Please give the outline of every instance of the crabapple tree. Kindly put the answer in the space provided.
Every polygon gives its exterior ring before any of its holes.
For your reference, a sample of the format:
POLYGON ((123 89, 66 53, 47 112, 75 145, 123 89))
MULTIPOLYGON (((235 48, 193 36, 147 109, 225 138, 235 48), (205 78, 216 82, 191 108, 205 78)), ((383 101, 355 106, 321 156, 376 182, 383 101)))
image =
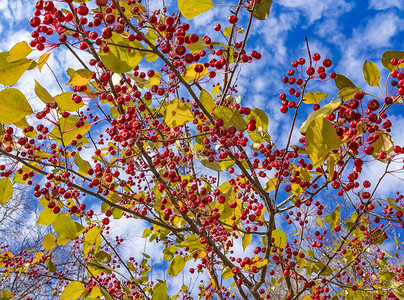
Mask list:
POLYGON ((18 284, 6 285, 11 277, 15 283, 24 276, 32 280, 40 280, 48 299, 222 299, 404 299, 404 268, 400 267, 400 240, 395 234, 403 229, 404 200, 400 191, 381 196, 378 190, 390 176, 399 177, 403 167, 404 145, 393 142, 389 114, 392 108, 402 109, 404 90, 404 51, 386 51, 381 61, 388 71, 385 79, 374 62, 365 61, 362 70, 367 86, 359 87, 346 77, 333 71, 331 60, 311 51, 307 40, 307 56, 291 60, 284 77, 270 79, 284 82, 284 88, 279 94, 279 109, 285 116, 286 144, 274 144, 268 131, 271 118, 263 109, 245 106, 237 90, 237 75, 245 64, 255 64, 262 58, 249 37, 253 22, 266 23, 273 0, 240 0, 218 5, 209 0, 178 0, 178 5, 150 10, 148 0, 72 0, 46 1, 38 0, 33 8, 31 40, 18 43, 7 52, 0 53, 0 83, 5 86, 0 92, 0 177, 0 205, 7 205, 17 185, 32 194, 28 201, 41 209, 35 225, 47 230, 39 247, 22 249, 6 243, 0 247, 1 299, 34 299, 36 291, 18 284), (35 80, 35 99, 29 101, 15 85, 23 74, 35 69, 45 73, 48 58, 61 52, 66 50, 80 67, 67 69, 67 77, 54 78, 61 90, 59 94, 48 93, 40 77, 35 80), (113 227, 125 221, 135 230, 145 223, 147 228, 138 233, 149 245, 158 244, 167 267, 153 265, 168 276, 153 276, 148 249, 141 256, 127 248, 123 237, 112 235, 113 227), (207 27, 205 37, 196 34, 187 21, 215 7, 228 17, 226 22, 207 27), (316 90, 319 82, 334 80, 336 88, 333 97, 316 90), (378 181, 372 181, 364 171, 372 163, 385 170, 378 181), (191 279, 193 285, 171 283, 180 274, 191 279), (385 246, 388 240, 395 241, 396 252, 388 253, 385 246), (369 87, 380 87, 377 96, 368 92, 369 87))

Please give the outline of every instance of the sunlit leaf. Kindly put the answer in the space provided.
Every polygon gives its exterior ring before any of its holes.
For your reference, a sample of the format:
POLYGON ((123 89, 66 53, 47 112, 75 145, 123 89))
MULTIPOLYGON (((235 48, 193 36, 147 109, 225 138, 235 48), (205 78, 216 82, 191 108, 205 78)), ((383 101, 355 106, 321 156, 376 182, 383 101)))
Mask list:
POLYGON ((400 59, 404 59, 404 51, 387 51, 383 53, 382 58, 381 60, 384 67, 391 72, 392 71, 399 67, 402 68, 404 67, 404 63, 398 66, 399 65, 394 65, 396 66, 391 65, 391 61, 393 58, 400 59))
POLYGON ((376 133, 380 136, 379 137, 372 145, 374 149, 372 156, 378 160, 383 162, 387 162, 389 160, 393 153, 394 143, 393 139, 389 133, 383 131, 379 131, 376 133), (382 152, 386 153, 386 158, 382 159, 378 155, 382 152))
POLYGON ((92 71, 87 69, 83 69, 75 70, 69 69, 68 72, 70 76, 70 79, 67 85, 83 86, 89 83, 93 76, 93 72, 92 71))
POLYGON ((2 52, 0 55, 0 84, 4 85, 9 86, 16 84, 25 71, 27 71, 31 66, 33 62, 31 59, 23 58, 17 61, 13 62, 8 62, 7 57, 8 59, 9 52, 2 52))
POLYGON ((209 113, 212 112, 214 107, 216 106, 212 96, 205 90, 202 90, 200 93, 199 100, 201 103, 209 113))
POLYGON ((113 72, 117 73, 121 73, 128 72, 134 69, 140 62, 146 54, 146 52, 140 50, 128 49, 127 46, 134 48, 140 49, 144 49, 144 47, 139 41, 135 41, 131 42, 127 39, 123 38, 120 34, 114 32, 109 40, 110 42, 122 46, 118 46, 110 44, 108 45, 109 51, 105 53, 101 50, 99 51, 99 55, 102 61, 106 68, 113 72))
POLYGON ((85 235, 85 237, 83 243, 83 247, 84 257, 87 258, 90 251, 92 247, 97 240, 99 240, 99 243, 101 243, 101 237, 100 237, 102 229, 100 227, 96 226, 95 226, 89 230, 88 231, 85 235))
POLYGON ((363 66, 363 74, 366 81, 370 86, 378 86, 380 81, 380 72, 377 66, 373 62, 369 61, 366 60, 363 66))
POLYGON ((9 63, 14 62, 15 62, 24 58, 32 52, 32 50, 31 48, 26 41, 22 41, 13 46, 9 52, 9 55, 7 59, 9 63))
POLYGON ((0 179, 0 205, 3 205, 12 198, 13 192, 13 186, 11 180, 7 177, 3 177, 5 178, 0 179))
POLYGON ((322 117, 326 116, 330 114, 341 105, 341 101, 340 99, 336 99, 331 101, 331 102, 310 114, 306 120, 302 125, 300 129, 300 132, 306 132, 308 127, 312 121, 321 116, 322 117))
POLYGON ((53 228, 57 234, 67 239, 74 239, 76 236, 77 232, 77 228, 75 222, 67 215, 63 214, 59 214, 56 219, 52 224, 53 228))
POLYGON ((185 103, 183 102, 179 99, 173 99, 166 107, 164 113, 164 119, 167 125, 172 128, 175 127, 182 125, 191 121, 195 118, 192 112, 190 103, 185 103))
POLYGON ((64 144, 70 144, 71 141, 76 139, 76 135, 79 134, 84 135, 90 130, 91 126, 86 120, 83 120, 83 126, 77 127, 79 120, 78 116, 71 115, 67 118, 61 118, 59 124, 60 122, 60 130, 59 129, 58 126, 55 126, 50 133, 50 136, 59 143, 62 144, 61 136, 60 132, 62 132, 63 140, 64 144))
POLYGON ((242 242, 243 250, 245 250, 247 246, 251 243, 253 236, 252 234, 245 233, 242 238, 242 242))
POLYGON ((52 234, 48 233, 43 239, 42 246, 43 244, 44 249, 50 252, 53 250, 56 245, 56 237, 52 234))
POLYGON ((324 221, 322 217, 320 216, 316 216, 315 221, 317 225, 321 228, 323 228, 324 224, 324 221))
POLYGON ((303 97, 303 102, 307 104, 315 104, 322 100, 323 99, 329 96, 328 95, 328 94, 320 92, 307 92, 309 93, 305 93, 303 97))
POLYGON ((38 68, 40 72, 47 61, 49 59, 50 55, 49 53, 45 53, 42 55, 41 56, 38 61, 38 68))
POLYGON ((221 118, 224 122, 223 128, 227 129, 231 126, 235 126, 237 130, 244 130, 246 126, 246 122, 241 114, 236 108, 232 108, 223 106, 219 106, 214 110, 213 115, 213 116, 215 120, 219 118, 221 118))
POLYGON ((186 83, 187 82, 192 82, 196 81, 200 79, 209 73, 208 69, 202 64, 198 63, 193 63, 195 64, 188 65, 185 70, 182 76, 186 83), (198 73, 195 71, 195 67, 196 65, 200 65, 202 68, 202 72, 198 73))
POLYGON ((348 87, 344 87, 344 88, 340 90, 337 94, 338 97, 345 102, 353 98, 357 92, 361 92, 361 89, 359 88, 348 87))
POLYGON ((180 11, 182 15, 188 19, 191 19, 198 15, 211 9, 214 5, 214 3, 210 0, 178 0, 178 6, 180 11))
POLYGON ((338 204, 337 207, 336 207, 331 215, 327 215, 325 218, 325 221, 329 223, 330 223, 330 229, 331 233, 333 231, 335 226, 340 224, 341 219, 340 216, 340 208, 338 204))
POLYGON ((84 160, 80 157, 79 153, 76 153, 73 160, 79 169, 80 172, 86 175, 87 173, 88 175, 88 169, 92 168, 91 167, 90 163, 88 161, 84 160))
POLYGON ((229 279, 230 278, 234 276, 234 274, 231 269, 232 268, 226 267, 225 267, 222 272, 222 276, 221 274, 223 280, 229 279))
POLYGON ((185 265, 185 260, 181 255, 177 255, 171 262, 167 270, 168 274, 172 276, 173 277, 175 277, 184 269, 185 265))
POLYGON ((54 99, 58 105, 58 106, 61 110, 66 111, 73 112, 80 109, 80 108, 84 106, 83 100, 79 103, 74 102, 72 99, 72 95, 74 95, 73 93, 69 92, 64 92, 60 94, 55 96, 54 99))
POLYGON ((49 93, 45 88, 43 88, 35 79, 35 93, 38 97, 40 99, 46 104, 47 103, 49 103, 55 100, 49 93))
POLYGON ((275 241, 271 244, 274 246, 278 248, 285 248, 285 247, 287 243, 287 237, 284 231, 283 231, 279 229, 276 229, 272 231, 272 237, 275 241))
POLYGON ((58 215, 54 213, 53 213, 52 209, 50 209, 46 207, 47 208, 44 208, 38 217, 37 224, 40 225, 49 225, 53 223, 57 218, 58 215))
POLYGON ((274 190, 276 186, 277 180, 277 179, 278 178, 274 177, 270 179, 269 179, 266 184, 265 186, 265 190, 268 191, 274 190))
POLYGON ((312 162, 313 166, 317 167, 322 165, 324 162, 324 160, 328 155, 331 150, 339 149, 342 143, 337 134, 331 122, 330 122, 321 116, 312 121, 307 129, 306 134, 307 147, 306 148, 308 154, 312 162))
POLYGON ((19 90, 12 88, 8 88, 0 91, 0 123, 5 124, 11 124, 17 122, 33 112, 32 109, 24 95, 19 90))
POLYGON ((86 289, 82 283, 78 281, 72 281, 66 286, 61 295, 59 299, 62 300, 75 300, 79 298, 80 298, 81 294, 86 291, 86 289))

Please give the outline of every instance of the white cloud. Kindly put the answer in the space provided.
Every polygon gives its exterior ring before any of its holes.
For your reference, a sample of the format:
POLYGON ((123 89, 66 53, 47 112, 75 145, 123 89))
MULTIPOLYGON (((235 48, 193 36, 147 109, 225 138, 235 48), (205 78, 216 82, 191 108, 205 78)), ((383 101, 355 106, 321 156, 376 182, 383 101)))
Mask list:
POLYGON ((328 19, 337 17, 346 12, 350 11, 354 5, 344 0, 314 0, 310 1, 304 0, 280 0, 279 4, 286 7, 300 10, 305 16, 309 21, 310 24, 324 17, 328 19))
POLYGON ((391 0, 386 0, 382 1, 378 0, 370 0, 369 4, 369 8, 379 10, 386 10, 392 8, 397 8, 401 10, 404 9, 404 3, 403 1, 391 0))

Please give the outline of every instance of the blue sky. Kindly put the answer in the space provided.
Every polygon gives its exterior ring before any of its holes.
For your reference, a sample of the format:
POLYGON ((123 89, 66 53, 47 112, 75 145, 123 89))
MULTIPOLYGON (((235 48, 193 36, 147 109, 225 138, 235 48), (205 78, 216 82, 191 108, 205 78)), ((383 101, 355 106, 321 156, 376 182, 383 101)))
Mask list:
MULTIPOLYGON (((239 77, 238 84, 243 106, 258 107, 264 109, 270 117, 269 132, 276 143, 285 143, 290 124, 290 115, 284 115, 279 112, 280 104, 277 96, 288 89, 280 81, 290 67, 290 63, 300 57, 307 58, 306 46, 304 37, 307 36, 312 53, 319 52, 323 58, 331 58, 333 62, 332 71, 346 75, 360 87, 366 87, 362 72, 362 66, 365 60, 370 60, 376 63, 382 72, 382 83, 385 80, 387 73, 379 60, 385 50, 403 50, 404 32, 404 0, 360 0, 356 1, 340 0, 274 0, 269 18, 264 21, 254 21, 250 41, 247 51, 256 50, 262 54, 262 59, 252 64, 245 64, 239 77)), ((16 43, 22 40, 30 40, 30 28, 28 22, 34 11, 32 0, 0 0, 0 51, 7 51, 16 43)), ((22 77, 17 85, 26 95, 28 99, 33 99, 33 110, 41 108, 41 102, 35 102, 34 77, 53 94, 60 93, 50 72, 44 72, 40 74, 36 71, 31 71, 22 77)), ((215 23, 226 23, 227 15, 226 8, 216 7, 188 22, 198 35, 212 34, 212 40, 221 37, 212 30, 215 23)), ((68 67, 79 68, 78 64, 72 61, 66 51, 60 50, 57 58, 52 56, 49 63, 57 76, 62 76, 68 67)), ((401 128, 403 106, 397 106, 392 119, 395 123, 392 133, 394 140, 400 144, 404 144, 404 133, 401 128)), ((142 252, 144 244, 138 239, 139 235, 130 231, 132 224, 125 221, 116 230, 131 236, 132 247, 142 252)), ((312 91, 320 91, 329 93, 328 101, 335 97, 337 91, 332 81, 320 84, 314 83, 312 91)), ((390 191, 399 181, 390 180, 381 189, 385 192, 390 191)), ((370 176, 376 179, 381 165, 375 164, 369 171, 370 176)), ((161 262, 158 257, 161 247, 148 248, 156 255, 156 261, 161 262)), ((150 8, 159 6, 160 1, 151 0, 150 8)), ((165 1, 173 10, 176 1, 165 1)), ((377 89, 367 87, 366 91, 377 93, 377 89)), ((220 1, 220 3, 227 3, 231 1, 220 1)))

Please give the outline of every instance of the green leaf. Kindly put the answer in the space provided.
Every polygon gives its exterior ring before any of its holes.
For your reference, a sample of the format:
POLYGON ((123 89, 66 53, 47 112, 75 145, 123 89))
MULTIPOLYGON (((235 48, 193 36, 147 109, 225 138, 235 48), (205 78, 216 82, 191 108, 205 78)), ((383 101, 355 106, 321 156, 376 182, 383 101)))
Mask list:
POLYGON ((317 167, 321 166, 331 150, 338 149, 342 143, 337 134, 331 122, 330 122, 321 116, 312 121, 307 129, 306 133, 306 137, 307 145, 306 150, 312 162, 313 166, 317 167))
MULTIPOLYGON (((223 29, 223 34, 226 36, 230 36, 233 26, 229 26, 223 29)), ((243 34, 245 33, 244 29, 240 27, 236 27, 235 31, 238 33, 243 34)))
POLYGON ((314 92, 316 93, 311 92, 307 92, 309 93, 304 94, 303 98, 303 102, 307 104, 315 104, 322 100, 323 99, 329 96, 328 95, 328 94, 320 92, 314 92))
POLYGON ((219 118, 221 118, 224 122, 223 128, 226 129, 230 127, 231 126, 235 126, 237 130, 244 130, 246 126, 246 122, 241 114, 236 108, 232 108, 223 106, 219 106, 214 110, 213 115, 213 116, 215 120, 219 118))
POLYGON ((242 245, 244 252, 246 248, 251 242, 253 237, 252 234, 245 233, 242 238, 242 245))
POLYGON ((342 89, 337 93, 337 95, 338 97, 345 102, 346 101, 350 100, 350 99, 354 98, 354 96, 357 92, 361 92, 361 90, 360 88, 346 87, 342 89))
POLYGON ((171 300, 169 296, 167 294, 168 289, 165 281, 158 283, 154 286, 153 290, 154 290, 151 300, 171 300))
MULTIPOLYGON (((64 144, 67 145, 71 143, 71 141, 76 139, 76 135, 79 134, 84 135, 90 130, 91 126, 86 120, 83 120, 83 126, 77 128, 76 124, 79 120, 78 116, 71 115, 67 118, 61 118, 59 122, 64 144)), ((58 126, 55 126, 52 130, 49 135, 56 141, 60 144, 62 143, 61 136, 58 126)))
POLYGON ((310 114, 306 120, 302 125, 300 129, 300 132, 306 132, 308 127, 312 121, 321 116, 322 117, 326 116, 330 114, 341 105, 341 101, 340 99, 336 99, 331 101, 331 102, 310 114))
POLYGON ((316 224, 321 228, 323 228, 324 224, 324 221, 322 217, 321 216, 317 216, 315 219, 316 224))
POLYGON ((51 259, 50 257, 48 260, 47 258, 46 264, 49 271, 49 272, 54 273, 55 273, 57 269, 55 265, 51 259))
POLYGON ((192 82, 197 81, 209 73, 208 69, 202 64, 198 63, 193 63, 195 64, 188 65, 183 74, 182 75, 183 78, 185 82, 192 82), (201 65, 203 68, 202 72, 198 73, 194 70, 194 69, 196 65, 201 65))
POLYGON ((78 299, 81 295, 82 293, 86 291, 86 289, 82 283, 78 281, 72 281, 66 286, 62 293, 60 297, 60 300, 74 300, 78 299))
POLYGON ((177 255, 172 261, 168 267, 168 271, 167 269, 168 274, 172 276, 172 277, 176 277, 184 268, 186 263, 184 258, 180 255, 177 255))
POLYGON ((340 224, 341 219, 340 216, 340 208, 338 204, 337 206, 334 210, 332 214, 333 215, 328 215, 325 217, 325 221, 329 223, 330 223, 330 232, 332 232, 333 231, 335 226, 340 224))
POLYGON ((68 72, 70 76, 70 79, 67 85, 84 86, 89 83, 93 76, 93 72, 91 70, 85 69, 74 70, 68 69, 71 71, 69 72, 68 72))
POLYGON ((88 171, 91 167, 90 163, 88 161, 84 160, 80 157, 79 153, 78 152, 74 155, 74 159, 73 159, 75 163, 79 169, 80 172, 86 175, 88 174, 88 171))
POLYGON ((0 123, 5 124, 11 124, 19 121, 24 118, 24 117, 33 113, 32 109, 24 95, 18 90, 13 88, 8 88, 0 91, 0 123))
POLYGON ((386 198, 388 199, 386 200, 391 207, 397 211, 399 211, 404 212, 404 210, 402 208, 398 207, 394 199, 390 198, 386 198))
POLYGON ((380 72, 377 66, 373 62, 369 61, 366 60, 363 66, 363 74, 366 81, 368 85, 373 86, 378 86, 380 81, 380 72))
POLYGON ((50 95, 48 91, 44 88, 35 80, 35 93, 45 104, 51 102, 56 100, 50 95))
POLYGON ((338 73, 334 79, 334 80, 336 87, 340 90, 346 87, 357 88, 357 87, 353 82, 343 75, 338 73))
POLYGON ((2 52, 0 55, 0 84, 4 85, 9 86, 16 84, 25 71, 26 71, 32 66, 33 60, 24 58, 14 62, 8 62, 7 60, 10 52, 2 52))
POLYGON ((273 1, 271 0, 261 0, 261 2, 260 4, 256 4, 253 15, 253 17, 259 20, 265 20, 269 15, 270 9, 273 1))
POLYGON ((24 58, 32 52, 32 50, 31 48, 26 41, 25 41, 17 43, 15 46, 13 46, 9 52, 9 57, 8 55, 7 61, 11 63, 11 62, 15 62, 20 60, 24 58))
POLYGON ((382 59, 381 60, 384 67, 391 72, 392 71, 399 67, 401 68, 404 67, 404 63, 399 66, 396 65, 396 66, 391 65, 391 61, 393 58, 400 59, 404 59, 404 51, 387 51, 382 55, 382 59))
POLYGON ((202 90, 199 97, 199 100, 201 103, 209 113, 213 111, 213 110, 216 106, 212 96, 205 90, 202 90))
POLYGON ((63 214, 59 214, 56 219, 52 224, 53 228, 57 234, 67 239, 74 239, 76 236, 77 232, 77 228, 75 222, 67 215, 63 214))
POLYGON ((188 19, 191 19, 198 15, 211 9, 214 5, 214 3, 210 0, 178 0, 178 6, 180 11, 182 15, 188 19))
POLYGON ((106 68, 113 72, 117 73, 121 73, 128 72, 134 69, 140 62, 146 54, 146 52, 140 50, 126 49, 127 46, 140 49, 144 49, 144 47, 139 41, 135 41, 131 42, 127 39, 123 38, 120 34, 114 32, 109 40, 112 43, 117 44, 122 46, 117 46, 109 44, 109 52, 105 53, 100 48, 99 55, 102 61, 106 68))
POLYGON ((47 208, 44 208, 38 217, 37 224, 40 225, 49 225, 53 223, 57 218, 58 215, 54 213, 53 213, 52 209, 50 209, 46 207, 47 208))
POLYGON ((3 177, 5 178, 0 179, 0 205, 3 205, 12 198, 13 192, 13 186, 11 180, 7 177, 3 177))
POLYGON ((56 245, 56 237, 52 234, 48 233, 43 239, 42 245, 46 251, 51 252, 54 248, 56 245))
POLYGON ((380 136, 379 137, 372 145, 374 149, 372 156, 376 159, 382 162, 386 162, 389 160, 393 153, 394 143, 393 139, 389 133, 383 131, 379 131, 376 133, 380 136), (379 154, 384 151, 387 155, 387 157, 383 159, 379 158, 379 154))
POLYGON ((54 99, 58 105, 58 106, 61 110, 66 111, 73 112, 80 109, 80 108, 84 106, 83 100, 79 103, 74 102, 72 99, 72 95, 74 95, 74 93, 69 92, 65 92, 55 96, 54 99))
POLYGON ((45 53, 39 58, 38 63, 38 68, 40 72, 48 59, 49 59, 50 55, 49 53, 45 53))
POLYGON ((259 145, 260 143, 267 142, 271 144, 272 144, 272 140, 271 137, 267 131, 260 126, 254 131, 253 132, 249 132, 249 135, 252 141, 257 144, 259 145))
POLYGON ((285 248, 285 247, 287 243, 287 238, 286 234, 282 230, 276 229, 272 231, 272 238, 275 239, 274 243, 272 243, 272 246, 274 246, 278 248, 285 248))
POLYGON ((99 226, 95 226, 89 230, 85 235, 85 237, 83 243, 83 247, 84 257, 87 258, 89 253, 91 249, 94 244, 95 243, 100 245, 101 243, 101 236, 102 228, 98 227, 99 226))
POLYGON ((164 118, 167 125, 168 126, 172 128, 175 127, 182 125, 191 121, 195 118, 192 112, 190 103, 185 103, 180 100, 180 99, 177 98, 173 100, 166 106, 164 113, 164 118))
POLYGON ((111 256, 107 253, 103 251, 100 251, 95 254, 95 259, 96 257, 97 261, 108 264, 111 260, 111 256))

